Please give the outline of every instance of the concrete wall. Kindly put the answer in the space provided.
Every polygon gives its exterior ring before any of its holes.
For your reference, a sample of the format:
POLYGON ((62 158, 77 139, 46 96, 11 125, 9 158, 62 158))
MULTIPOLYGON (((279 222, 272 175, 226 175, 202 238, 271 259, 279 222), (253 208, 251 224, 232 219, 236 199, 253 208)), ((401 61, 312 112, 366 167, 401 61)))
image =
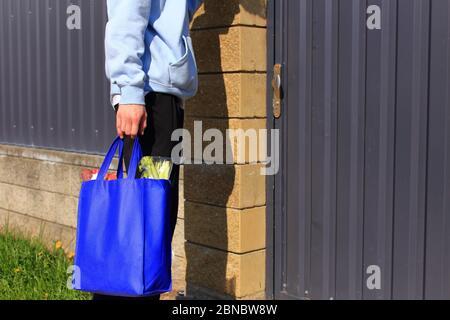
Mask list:
POLYGON ((65 250, 70 251, 74 249, 78 195, 81 182, 80 173, 83 168, 97 168, 101 165, 102 157, 49 150, 8 145, 0 145, 0 226, 5 227, 5 225, 30 237, 40 237, 49 244, 57 240, 62 241, 65 250))
MULTIPOLYGON (((34 148, 0 144, 0 230, 7 228, 12 231, 31 238, 40 238, 47 246, 52 247, 56 241, 61 241, 63 249, 68 253, 74 252, 78 199, 81 183, 80 173, 84 169, 99 169, 104 157, 75 153, 58 151, 40 148, 34 148)), ((181 170, 180 180, 181 188, 179 218, 173 245, 175 255, 173 265, 174 293, 185 288, 184 238, 183 215, 183 170, 181 170)), ((117 158, 114 158, 109 172, 114 172, 117 168, 117 158)))

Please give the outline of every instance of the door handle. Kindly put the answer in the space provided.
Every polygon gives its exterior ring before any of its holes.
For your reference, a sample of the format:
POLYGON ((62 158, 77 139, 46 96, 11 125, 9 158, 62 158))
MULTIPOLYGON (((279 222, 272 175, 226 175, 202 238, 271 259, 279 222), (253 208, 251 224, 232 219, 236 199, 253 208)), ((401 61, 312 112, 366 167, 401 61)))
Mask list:
POLYGON ((274 65, 273 74, 272 84, 273 96, 273 115, 276 119, 280 118, 281 114, 281 105, 282 95, 281 76, 281 72, 282 68, 281 64, 276 64, 274 65))

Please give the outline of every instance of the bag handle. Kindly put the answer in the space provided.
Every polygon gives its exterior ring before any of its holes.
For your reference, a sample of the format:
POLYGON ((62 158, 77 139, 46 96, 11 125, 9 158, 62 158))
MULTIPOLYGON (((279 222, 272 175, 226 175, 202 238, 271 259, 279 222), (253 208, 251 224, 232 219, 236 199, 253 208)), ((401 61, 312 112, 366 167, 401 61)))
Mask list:
MULTIPOLYGON (((119 147, 119 159, 117 173, 117 179, 123 179, 123 160, 124 156, 123 147, 123 140, 118 136, 113 142, 110 147, 107 153, 97 176, 97 180, 103 180, 111 164, 113 158, 116 152, 118 145, 119 147)), ((138 135, 134 140, 133 148, 130 163, 128 175, 128 179, 134 179, 136 174, 138 163, 142 157, 142 151, 139 142, 138 135)))
POLYGON ((124 144, 122 139, 121 143, 119 143, 119 157, 117 173, 117 179, 123 179, 123 160, 124 156, 123 151, 124 144))
POLYGON ((136 174, 138 166, 138 164, 142 157, 142 150, 140 145, 139 136, 134 137, 134 141, 130 163, 128 173, 128 179, 135 179, 136 174))

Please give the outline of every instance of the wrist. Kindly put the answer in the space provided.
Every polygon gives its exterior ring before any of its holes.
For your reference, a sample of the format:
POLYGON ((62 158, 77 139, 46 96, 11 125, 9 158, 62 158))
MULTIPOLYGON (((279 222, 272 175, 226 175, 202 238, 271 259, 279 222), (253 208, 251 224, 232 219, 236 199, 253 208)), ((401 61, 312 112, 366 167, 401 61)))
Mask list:
POLYGON ((144 91, 142 88, 135 86, 125 86, 121 88, 120 105, 144 105, 145 107, 145 98, 144 91))

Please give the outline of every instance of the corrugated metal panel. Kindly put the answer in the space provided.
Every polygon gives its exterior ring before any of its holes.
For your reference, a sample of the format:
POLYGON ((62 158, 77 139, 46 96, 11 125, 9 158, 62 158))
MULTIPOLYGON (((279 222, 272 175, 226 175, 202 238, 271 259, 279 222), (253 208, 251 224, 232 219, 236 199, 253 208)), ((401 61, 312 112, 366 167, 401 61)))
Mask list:
POLYGON ((282 130, 282 166, 281 179, 275 179, 275 194, 281 193, 281 199, 275 202, 274 288, 275 296, 280 298, 347 299, 397 299, 450 298, 450 212, 447 204, 450 194, 450 95, 450 2, 445 0, 282 0, 273 3, 278 18, 275 37, 281 38, 281 48, 275 47, 275 62, 284 62, 284 104, 282 118, 274 124, 282 130), (370 30, 366 27, 367 9, 369 5, 379 5, 382 11, 382 30, 370 30), (381 267, 381 290, 367 288, 367 267, 372 265, 381 267))
POLYGON ((0 124, 0 143, 7 143, 95 153, 103 153, 114 137, 115 133, 114 112, 108 101, 108 93, 109 89, 104 70, 104 29, 106 21, 106 2, 97 0, 0 0, 0 124), (71 5, 78 5, 81 10, 81 30, 69 30, 65 24, 68 17, 67 8, 71 5))
POLYGON ((433 1, 431 7, 430 66, 428 132, 428 162, 426 204, 425 265, 425 286, 424 291, 425 297, 431 299, 450 298, 450 156, 450 42, 450 2, 446 0, 433 1))

